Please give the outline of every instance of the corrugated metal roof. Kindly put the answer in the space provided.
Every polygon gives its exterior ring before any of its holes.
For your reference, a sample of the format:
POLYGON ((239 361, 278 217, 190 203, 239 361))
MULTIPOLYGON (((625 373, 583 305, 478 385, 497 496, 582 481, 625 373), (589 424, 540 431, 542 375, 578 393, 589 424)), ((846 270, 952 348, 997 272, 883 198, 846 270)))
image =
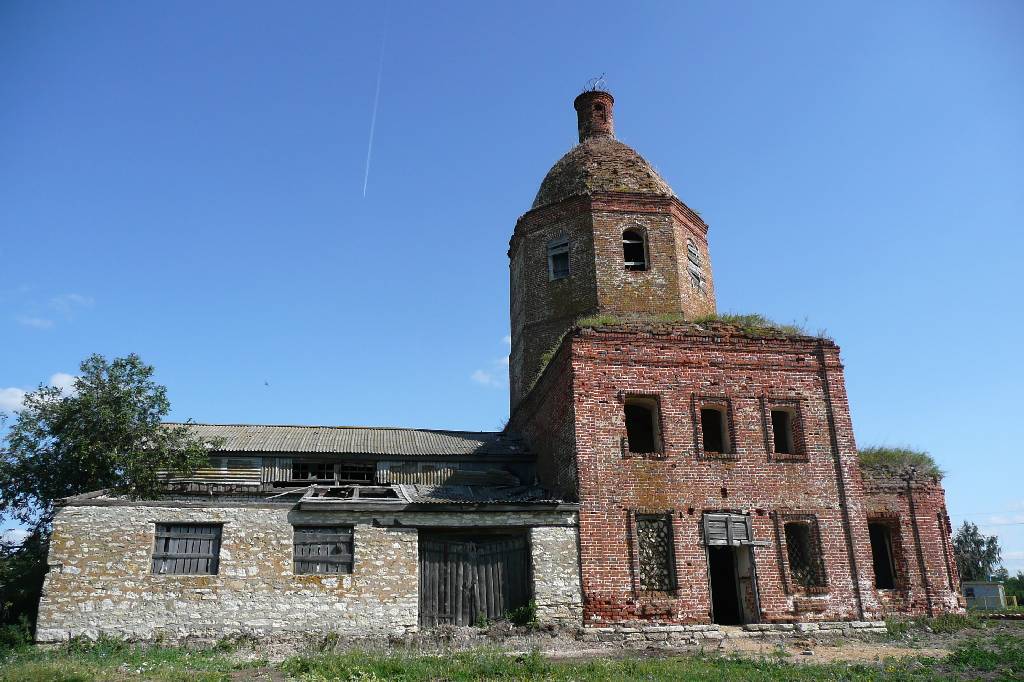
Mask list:
POLYGON ((256 425, 189 424, 190 428, 196 436, 208 441, 219 438, 225 441, 216 450, 226 452, 354 454, 405 456, 459 456, 482 455, 521 456, 529 454, 520 438, 499 432, 476 432, 376 427, 256 425))

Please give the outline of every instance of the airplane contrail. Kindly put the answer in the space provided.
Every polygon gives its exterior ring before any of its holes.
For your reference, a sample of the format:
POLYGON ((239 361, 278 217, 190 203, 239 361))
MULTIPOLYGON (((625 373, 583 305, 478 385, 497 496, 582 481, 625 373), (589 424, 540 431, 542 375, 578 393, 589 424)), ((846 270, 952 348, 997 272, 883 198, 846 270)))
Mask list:
POLYGON ((385 25, 385 31, 382 39, 378 69, 376 87, 370 128, 368 148, 365 169, 363 192, 364 199, 367 191, 368 180, 377 113, 381 86, 385 43, 386 43, 387 31, 385 25))

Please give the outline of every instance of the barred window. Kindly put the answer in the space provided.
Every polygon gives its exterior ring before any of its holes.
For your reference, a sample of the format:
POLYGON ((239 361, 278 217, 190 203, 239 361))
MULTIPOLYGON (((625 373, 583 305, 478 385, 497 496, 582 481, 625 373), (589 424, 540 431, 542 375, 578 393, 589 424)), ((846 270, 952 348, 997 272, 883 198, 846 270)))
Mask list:
POLYGON ((825 574, 821 551, 820 539, 816 519, 807 519, 785 523, 784 530, 791 576, 794 584, 806 588, 826 587, 825 574))
POLYGON ((332 526, 294 526, 294 574, 316 574, 353 573, 353 531, 352 527, 332 526))
POLYGON ((219 553, 222 530, 222 524, 175 524, 157 523, 151 569, 153 574, 192 575, 217 574, 219 567, 219 553))
POLYGON ((639 515, 636 519, 636 528, 640 576, 640 589, 646 591, 669 591, 675 589, 675 573, 674 566, 671 516, 665 514, 660 515, 639 515))

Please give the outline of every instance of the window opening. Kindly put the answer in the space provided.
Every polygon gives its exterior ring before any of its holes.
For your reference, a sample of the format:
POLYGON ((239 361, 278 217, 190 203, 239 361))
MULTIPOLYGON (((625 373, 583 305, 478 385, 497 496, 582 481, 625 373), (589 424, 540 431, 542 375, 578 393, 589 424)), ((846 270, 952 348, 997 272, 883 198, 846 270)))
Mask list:
POLYGON ((292 465, 292 478, 294 481, 315 482, 333 482, 335 479, 334 464, 329 462, 309 462, 295 461, 292 465))
POLYGON ((547 246, 548 258, 549 281, 568 277, 570 273, 569 252, 569 241, 566 237, 551 241, 547 246))
POLYGON ((671 518, 667 515, 644 515, 636 517, 636 525, 641 591, 669 591, 675 589, 675 579, 671 518))
POLYGON ((214 575, 218 573, 222 526, 218 524, 177 524, 157 523, 151 569, 153 574, 196 575, 214 575))
POLYGON ((869 522, 868 527, 872 553, 872 558, 875 576, 875 588, 880 589, 895 589, 895 568, 893 559, 892 538, 891 528, 888 524, 869 522))
POLYGON ((625 268, 632 271, 642 271, 647 270, 646 250, 643 236, 640 232, 633 230, 625 230, 622 235, 623 245, 623 253, 625 268))
POLYGON ((725 409, 720 407, 703 407, 700 413, 704 451, 708 453, 729 453, 730 447, 725 409))
POLYGON ((625 417, 628 447, 630 453, 651 453, 660 452, 658 403, 655 398, 634 396, 626 397, 625 406, 625 417))
POLYGON ((815 524, 805 521, 786 523, 784 528, 790 569, 793 582, 805 588, 825 586, 824 574, 815 524))
POLYGON ((338 463, 335 468, 335 472, 338 482, 343 483, 375 483, 376 462, 347 461, 338 463))
POLYGON ((294 546, 293 557, 295 574, 312 574, 353 573, 353 528, 344 526, 294 526, 294 546))
POLYGON ((793 414, 788 410, 771 410, 771 417, 773 432, 774 452, 778 454, 794 454, 793 421, 793 414))

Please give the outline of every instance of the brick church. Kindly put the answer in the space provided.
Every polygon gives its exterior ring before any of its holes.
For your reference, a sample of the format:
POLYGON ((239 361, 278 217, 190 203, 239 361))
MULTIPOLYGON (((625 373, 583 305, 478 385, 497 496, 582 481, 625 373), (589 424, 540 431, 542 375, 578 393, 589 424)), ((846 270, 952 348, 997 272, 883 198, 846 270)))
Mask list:
POLYGON ((65 500, 56 517, 37 631, 40 642, 104 634, 143 640, 335 632, 349 636, 393 635, 518 615, 594 633, 621 633, 623 625, 680 638, 716 635, 735 625, 756 632, 778 629, 878 629, 887 614, 930 615, 962 609, 943 490, 937 477, 911 469, 887 473, 860 468, 838 349, 833 341, 770 325, 731 324, 718 318, 706 225, 639 154, 614 137, 613 96, 592 90, 576 97, 579 143, 546 174, 531 208, 515 224, 509 248, 511 287, 510 422, 502 433, 367 427, 194 424, 191 428, 210 443, 210 465, 187 475, 168 472, 165 493, 143 501, 101 490, 65 500))

